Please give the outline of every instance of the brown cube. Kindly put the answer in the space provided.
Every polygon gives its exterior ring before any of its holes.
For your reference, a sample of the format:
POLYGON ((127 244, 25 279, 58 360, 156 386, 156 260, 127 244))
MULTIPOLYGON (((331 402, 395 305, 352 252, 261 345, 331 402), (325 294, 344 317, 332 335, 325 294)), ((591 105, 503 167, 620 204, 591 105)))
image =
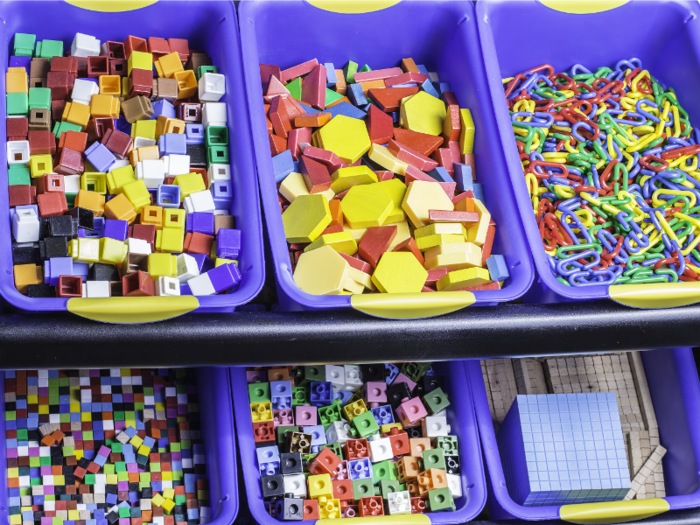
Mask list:
POLYGON ((147 271, 148 267, 148 255, 140 254, 136 254, 128 253, 126 263, 127 264, 122 266, 123 276, 139 271, 147 271))
POLYGON ((48 73, 51 69, 51 61, 46 58, 33 58, 30 63, 30 78, 41 78, 46 79, 48 73))
MULTIPOLYGON (((77 276, 73 276, 62 275, 59 278, 56 288, 56 293, 57 297, 67 298, 78 297, 82 297, 82 286, 83 286, 81 277, 77 276)), ((85 487, 90 488, 86 485, 84 485, 79 488, 85 487)))
POLYGON ((87 76, 90 78, 97 78, 102 75, 110 75, 109 58, 105 56, 89 56, 87 64, 87 76))
POLYGON ((29 86, 30 88, 35 87, 40 87, 38 88, 47 87, 47 82, 46 78, 39 78, 31 77, 29 82, 29 86))
POLYGON ((140 270, 126 275, 122 278, 123 294, 125 297, 142 296, 155 296, 155 285, 152 277, 148 274, 140 270))
POLYGON ((176 79, 157 78, 156 80, 158 95, 158 99, 164 99, 173 101, 177 99, 178 95, 178 84, 176 79))
POLYGON ((114 130, 114 120, 108 117, 102 117, 89 120, 87 128, 88 138, 88 142, 101 141, 108 129, 114 130))
POLYGON ((28 126, 30 130, 50 130, 51 118, 50 111, 43 108, 32 108, 30 111, 29 121, 28 126))
POLYGON ((186 67, 186 69, 190 69, 196 72, 198 71, 199 67, 207 65, 212 65, 212 61, 210 57, 206 53, 202 52, 197 52, 193 51, 190 53, 190 57, 186 67))
POLYGON ((120 297, 123 295, 122 292, 122 282, 120 281, 110 281, 110 293, 111 297, 120 297))
POLYGON ((128 72, 128 61, 125 59, 110 59, 109 63, 110 71, 110 75, 118 75, 122 77, 127 76, 128 72))
POLYGON ((228 229, 235 229, 235 217, 231 215, 215 215, 214 219, 215 221, 215 234, 218 234, 218 232, 221 228, 228 229))
POLYGON ((137 96, 125 101, 122 105, 122 110, 127 121, 130 123, 136 122, 137 120, 148 119, 153 116, 154 112, 151 102, 146 96, 137 96))

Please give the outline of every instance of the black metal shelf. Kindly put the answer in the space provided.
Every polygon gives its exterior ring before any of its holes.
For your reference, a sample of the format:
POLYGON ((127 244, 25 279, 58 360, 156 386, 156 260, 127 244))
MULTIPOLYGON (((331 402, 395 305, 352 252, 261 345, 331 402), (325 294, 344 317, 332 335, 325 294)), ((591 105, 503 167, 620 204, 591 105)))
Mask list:
POLYGON ((299 364, 317 363, 463 359, 485 357, 583 353, 700 345, 700 305, 664 310, 635 310, 608 301, 551 305, 525 305, 511 304, 494 307, 468 308, 452 314, 430 319, 393 321, 369 317, 356 311, 291 313, 190 314, 173 320, 143 325, 115 325, 92 322, 67 313, 27 314, 8 313, 0 316, 0 356, 3 368, 155 366, 243 365, 292 363, 299 364))

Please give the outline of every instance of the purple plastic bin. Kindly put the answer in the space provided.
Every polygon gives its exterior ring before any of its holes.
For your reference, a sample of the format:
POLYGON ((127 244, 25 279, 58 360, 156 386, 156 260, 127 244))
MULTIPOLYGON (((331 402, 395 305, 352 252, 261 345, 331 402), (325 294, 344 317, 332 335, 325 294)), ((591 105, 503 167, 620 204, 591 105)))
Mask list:
MULTIPOLYGON (((654 500, 639 500, 585 505, 592 511, 599 505, 617 506, 627 517, 614 522, 629 521, 645 516, 634 515, 646 501, 652 503, 648 508, 649 516, 663 512, 662 507, 666 506, 668 511, 700 507, 700 427, 697 416, 700 411, 700 383, 692 349, 688 348, 643 351, 641 355, 659 427, 661 444, 668 450, 663 459, 664 478, 666 490, 665 503, 654 500)), ((528 520, 550 520, 561 519, 560 511, 566 507, 568 512, 584 505, 525 507, 516 503, 509 495, 489 409, 481 367, 478 360, 465 362, 472 392, 487 469, 489 496, 487 503, 491 518, 496 520, 518 518, 528 520)), ((598 514, 597 518, 605 518, 605 514, 598 514)))
MULTIPOLYGON (((212 513, 210 525, 231 525, 237 516, 239 504, 238 497, 236 456, 233 417, 228 369, 220 367, 201 367, 196 370, 201 427, 206 457, 206 465, 209 483, 211 513, 212 513)), ((9 525, 7 478, 6 448, 3 444, 0 448, 0 467, 2 471, 0 478, 0 518, 4 525, 9 525)), ((4 373, 0 371, 0 412, 4 413, 4 373)), ((5 436, 5 417, 0 419, 0 434, 5 436)))
POLYGON ((403 1, 386 9, 360 14, 341 14, 320 9, 302 0, 242 2, 239 10, 243 48, 243 59, 263 205, 274 263, 281 309, 287 311, 353 308, 382 317, 428 317, 456 310, 470 304, 491 305, 518 298, 528 289, 534 277, 532 264, 515 209, 516 203, 510 184, 487 89, 472 3, 465 1, 403 1), (412 57, 416 62, 439 74, 441 81, 449 83, 461 105, 471 110, 476 127, 474 150, 478 180, 483 183, 486 205, 498 225, 493 252, 505 255, 511 275, 500 291, 476 291, 463 301, 459 296, 465 292, 437 292, 403 297, 399 294, 316 296, 301 291, 294 282, 275 184, 262 96, 259 63, 273 64, 286 68, 316 57, 321 63, 332 62, 338 70, 350 60, 376 68, 394 67, 405 57, 412 57), (290 40, 279 36, 289 32, 289 20, 304 20, 304 28, 290 40), (376 307, 382 301, 387 307, 376 307))
MULTIPOLYGON (((677 306, 699 301, 697 294, 670 304, 626 300, 621 294, 631 293, 629 285, 570 287, 558 281, 550 270, 530 201, 503 91, 502 79, 545 63, 552 65, 557 72, 567 70, 577 63, 592 69, 602 66, 613 67, 619 60, 634 57, 641 59, 644 68, 662 82, 675 88, 683 107, 689 112, 691 123, 700 123, 700 102, 696 95, 700 80, 698 19, 700 15, 699 2, 632 1, 611 10, 588 14, 569 14, 552 9, 537 0, 510 1, 506 0, 477 1, 476 14, 488 83, 509 173, 528 242, 534 256, 536 276, 533 286, 524 297, 525 302, 542 303, 590 300, 610 297, 624 304, 643 307, 677 306), (538 33, 538 38, 521 38, 534 28, 553 28, 538 33)), ((644 285, 645 295, 653 300, 655 292, 669 294, 669 289, 684 287, 681 282, 676 285, 644 285)), ((590 2, 590 6, 606 7, 604 2, 590 2)))
MULTIPOLYGON (((463 496, 455 500, 456 512, 425 513, 432 524, 445 524, 464 523, 476 517, 483 509, 486 499, 486 491, 482 457, 479 442, 470 389, 464 368, 458 363, 432 363, 436 374, 444 376, 445 382, 445 391, 451 403, 447 410, 448 423, 451 427, 451 434, 458 436, 463 496)), ((259 469, 254 451, 256 447, 252 430, 252 422, 245 367, 230 367, 231 379, 237 428, 237 435, 241 453, 242 467, 250 511, 260 525, 278 525, 283 522, 271 517, 265 510, 262 494, 259 469)), ((393 521, 386 521, 396 525, 407 523, 417 523, 416 515, 393 515, 393 521)))
MULTIPOLYGON (((103 12, 76 7, 66 2, 54 0, 41 3, 41 20, 36 20, 38 3, 31 1, 7 1, 0 4, 0 16, 4 22, 0 27, 0 63, 5 71, 9 62, 8 51, 16 32, 35 33, 38 40, 55 39, 64 41, 64 49, 68 49, 77 31, 93 35, 102 41, 111 40, 123 41, 129 34, 146 38, 153 36, 188 38, 190 49, 206 51, 227 79, 227 93, 221 101, 227 103, 233 197, 231 212, 236 218, 236 227, 242 231, 242 248, 239 263, 244 280, 232 293, 203 297, 183 296, 179 298, 170 297, 112 298, 99 314, 93 312, 86 299, 45 298, 32 300, 17 291, 13 282, 10 223, 6 220, 0 222, 0 262, 5 269, 0 277, 0 292, 4 298, 17 307, 29 312, 60 310, 69 310, 91 318, 109 322, 148 322, 175 316, 194 310, 201 312, 233 312, 236 306, 246 303, 256 296, 263 284, 264 272, 261 217, 249 126, 249 120, 240 55, 240 43, 236 13, 232 2, 210 1, 186 2, 163 0, 143 8, 122 12, 103 12), (127 314, 135 307, 141 310, 141 319, 128 320, 127 314), (61 23, 47 23, 51 20, 61 20, 61 23), (114 307, 114 316, 109 310, 114 307)), ((0 210, 8 211, 8 180, 5 174, 0 181, 0 210)), ((0 143, 6 143, 5 95, 0 98, 0 143)), ((7 166, 5 146, 0 149, 0 165, 7 166)), ((5 74, 0 76, 0 92, 5 92, 5 74)), ((148 2, 132 2, 131 6, 143 5, 148 2)))

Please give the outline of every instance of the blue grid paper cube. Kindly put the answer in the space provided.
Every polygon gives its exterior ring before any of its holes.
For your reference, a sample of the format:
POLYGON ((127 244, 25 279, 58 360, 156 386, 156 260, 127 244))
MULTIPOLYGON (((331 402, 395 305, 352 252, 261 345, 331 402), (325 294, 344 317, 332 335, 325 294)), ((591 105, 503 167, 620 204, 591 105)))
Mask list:
POLYGON ((499 430, 497 440, 509 494, 514 501, 525 507, 600 502, 622 500, 631 487, 628 465, 615 393, 518 395, 499 430))

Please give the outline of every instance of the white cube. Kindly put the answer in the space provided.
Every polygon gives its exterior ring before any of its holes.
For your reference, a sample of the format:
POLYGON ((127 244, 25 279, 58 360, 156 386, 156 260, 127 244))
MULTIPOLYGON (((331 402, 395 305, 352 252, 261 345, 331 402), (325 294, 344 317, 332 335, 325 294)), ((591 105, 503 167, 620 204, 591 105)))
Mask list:
POLYGON ((156 283, 156 296, 180 296, 180 281, 176 278, 164 276, 160 276, 156 283))
POLYGON ((334 391, 336 391, 344 386, 345 382, 345 371, 342 365, 341 366, 333 365, 325 365, 325 375, 326 381, 331 382, 334 388, 334 391))
POLYGON ((202 112, 202 122, 205 127, 212 126, 227 126, 227 109, 225 103, 217 102, 208 102, 203 105, 202 112))
POLYGON ((343 444, 349 439, 352 439, 351 428, 350 423, 344 421, 340 422, 337 421, 332 423, 330 427, 326 431, 326 435, 327 443, 332 443, 337 442, 343 444))
POLYGON ((213 213, 216 207, 210 190, 204 190, 204 191, 193 193, 184 199, 184 207, 188 214, 196 212, 209 213, 213 213))
POLYGON ((144 137, 135 137, 133 140, 133 148, 136 149, 142 147, 147 147, 157 145, 156 139, 152 139, 144 137))
POLYGON ((100 41, 96 38, 92 36, 80 33, 76 33, 71 46, 71 56, 81 57, 98 56, 100 55, 100 41))
POLYGON ((402 491, 400 492, 396 492, 388 493, 387 498, 389 509, 389 515, 407 514, 411 513, 410 493, 407 491, 402 491))
POLYGON ((447 422, 447 418, 444 416, 428 416, 422 421, 423 437, 436 437, 449 435, 451 427, 447 422))
POLYGON ((146 241, 142 239, 131 238, 127 238, 126 242, 127 248, 128 253, 138 254, 142 254, 147 255, 151 253, 151 245, 146 241))
POLYGON ((12 219, 12 233, 15 239, 18 243, 37 242, 39 239, 40 221, 34 209, 30 208, 16 209, 12 219))
POLYGON ((163 157, 164 160, 167 156, 167 161, 165 161, 165 168, 168 176, 173 176, 184 175, 190 173, 190 155, 185 155, 171 154, 163 157))
POLYGON ((127 166, 131 164, 128 158, 124 158, 126 159, 116 159, 113 164, 112 163, 109 167, 109 171, 112 171, 117 169, 123 167, 127 166))
POLYGON ((370 458, 373 463, 377 463, 386 460, 391 460, 394 456, 390 438, 380 438, 368 441, 370 450, 370 458))
POLYGON ((218 102, 225 93, 225 76, 217 73, 205 73, 200 79, 198 83, 198 90, 199 100, 203 102, 218 102))
POLYGON ((214 287, 208 275, 205 273, 192 278, 187 281, 188 286, 189 285, 192 295, 197 296, 205 296, 212 295, 216 294, 214 287))
POLYGON ((68 194, 74 193, 76 194, 80 191, 81 181, 81 175, 64 175, 63 177, 64 183, 65 193, 68 194))
POLYGON ((306 498, 307 493, 306 490, 306 479, 304 474, 292 474, 283 476, 284 482, 284 493, 286 494, 290 493, 294 495, 294 497, 301 498, 306 498))
POLYGON ((9 165, 24 164, 28 164, 30 159, 30 148, 29 141, 11 141, 7 142, 7 159, 9 165))
POLYGON ((85 285, 83 288, 86 292, 86 298, 107 298, 111 296, 110 289, 110 285, 109 281, 86 281, 85 285))
POLYGON ((71 96, 72 101, 81 103, 85 105, 90 105, 92 96, 99 94, 99 85, 94 82, 82 79, 75 79, 71 96))
POLYGON ((210 184, 216 181, 229 180, 231 179, 231 172, 229 164, 211 164, 208 169, 208 179, 210 184))
POLYGON ((460 476, 455 474, 446 474, 448 487, 454 499, 462 496, 463 494, 462 485, 462 481, 460 476))
POLYGON ((196 259, 192 256, 188 254, 179 254, 176 259, 177 277, 181 284, 187 283, 191 279, 199 275, 200 274, 198 265, 196 259))
POLYGON ((148 189, 157 189, 159 185, 164 184, 165 174, 165 167, 163 161, 159 159, 146 159, 137 163, 136 175, 138 179, 142 180, 148 189))
POLYGON ((354 392, 363 386, 363 382, 361 378, 361 374, 359 366, 355 365, 344 365, 345 373, 345 385, 343 389, 349 391, 354 392))

